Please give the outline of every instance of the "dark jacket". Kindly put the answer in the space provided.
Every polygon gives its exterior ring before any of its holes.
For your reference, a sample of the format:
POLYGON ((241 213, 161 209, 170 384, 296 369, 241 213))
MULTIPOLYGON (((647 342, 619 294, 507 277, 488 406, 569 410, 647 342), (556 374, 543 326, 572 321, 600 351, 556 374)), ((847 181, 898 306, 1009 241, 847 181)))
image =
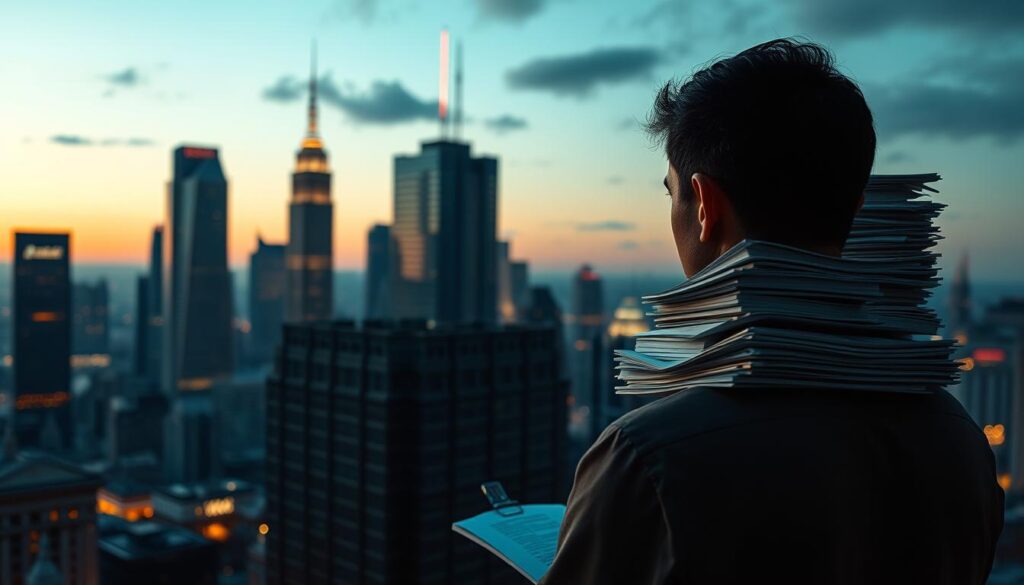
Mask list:
POLYGON ((945 390, 932 395, 827 391, 772 391, 699 389, 677 393, 636 410, 609 426, 580 462, 553 564, 542 585, 749 584, 983 584, 989 572, 1003 519, 1003 493, 996 480, 993 455, 981 430, 945 390))

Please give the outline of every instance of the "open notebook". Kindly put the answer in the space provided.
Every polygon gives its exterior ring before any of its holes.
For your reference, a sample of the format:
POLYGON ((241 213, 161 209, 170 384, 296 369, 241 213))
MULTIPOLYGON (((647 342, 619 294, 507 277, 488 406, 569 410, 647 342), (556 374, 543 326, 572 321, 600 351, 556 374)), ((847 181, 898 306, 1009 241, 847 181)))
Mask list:
POLYGON ((514 500, 509 499, 499 482, 488 482, 480 487, 495 509, 454 523, 451 529, 487 549, 510 565, 533 583, 537 583, 545 574, 553 561, 557 548, 558 533, 566 508, 563 504, 543 504, 521 505, 514 500))

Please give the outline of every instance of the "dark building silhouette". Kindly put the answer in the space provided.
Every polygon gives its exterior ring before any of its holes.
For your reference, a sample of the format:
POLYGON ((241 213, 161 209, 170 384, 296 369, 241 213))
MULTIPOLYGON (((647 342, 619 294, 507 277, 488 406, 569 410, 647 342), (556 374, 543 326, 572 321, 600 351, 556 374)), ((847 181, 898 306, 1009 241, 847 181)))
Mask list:
POLYGON ((498 191, 498 160, 491 157, 472 157, 469 143, 442 140, 423 143, 420 154, 396 156, 392 232, 398 246, 398 269, 392 288, 395 316, 402 318, 417 318, 449 323, 493 323, 497 316, 497 293, 496 242, 498 191))
POLYGON ((947 330, 951 336, 960 338, 966 335, 972 325, 972 303, 969 276, 969 261, 966 252, 958 265, 951 284, 949 295, 949 316, 947 326, 947 330))
POLYGON ((615 311, 606 332, 602 345, 603 356, 598 364, 600 380, 599 395, 596 400, 593 419, 595 424, 595 436, 601 432, 610 424, 626 413, 659 397, 635 395, 616 394, 615 389, 620 383, 617 379, 617 372, 614 359, 616 350, 634 349, 636 335, 651 328, 645 317, 644 311, 636 297, 625 297, 615 311))
POLYGON ((50 583, 41 578, 58 573, 63 577, 58 583, 69 585, 93 585, 98 584, 96 526, 96 493, 102 482, 101 478, 64 461, 34 452, 15 453, 7 440, 0 465, 0 525, 4 527, 0 542, 0 583, 7 585, 30 585, 34 576, 40 583, 50 583), (45 561, 44 554, 49 556, 49 567, 45 561))
POLYGON ((372 227, 368 234, 364 319, 383 319, 392 317, 390 282, 394 275, 397 258, 397 249, 391 233, 391 226, 382 224, 377 224, 372 227))
POLYGON ((101 365, 105 361, 109 366, 110 356, 109 311, 109 294, 107 281, 102 279, 92 283, 79 282, 74 285, 72 299, 73 315, 72 338, 72 353, 75 359, 82 362, 89 362, 82 365, 101 365))
POLYGON ((233 367, 232 307, 230 277, 227 260, 227 182, 220 164, 217 149, 182 146, 174 150, 174 172, 170 190, 167 227, 168 269, 165 321, 164 368, 165 388, 170 394, 209 389, 216 378, 229 375, 233 367))
POLYGON ((557 326, 561 330, 563 319, 562 312, 554 296, 549 287, 545 286, 534 286, 529 291, 529 299, 525 316, 524 322, 534 324, 548 324, 557 326))
POLYGON ((510 258, 510 242, 497 242, 498 316, 502 323, 515 323, 524 321, 530 304, 529 271, 528 263, 523 261, 515 261, 510 258))
POLYGON ((153 229, 151 240, 148 273, 137 277, 133 369, 135 376, 143 380, 150 390, 159 388, 162 381, 161 367, 163 356, 162 348, 163 340, 163 296, 164 290, 163 229, 160 225, 153 229))
POLYGON ((318 132, 315 54, 309 84, 309 97, 307 131, 298 154, 292 184, 292 196, 289 206, 289 237, 287 251, 288 288, 286 319, 291 322, 329 320, 333 314, 333 205, 331 197, 331 176, 326 152, 318 132))
POLYGON ((149 521, 129 522, 113 516, 102 516, 99 523, 99 561, 104 585, 135 585, 143 583, 174 583, 196 585, 216 585, 219 569, 218 553, 216 544, 187 529, 163 523, 149 521))
POLYGON ((580 448, 584 449, 589 446, 596 434, 598 426, 594 418, 597 402, 604 378, 604 352, 602 345, 605 324, 603 282, 599 274, 589 265, 583 265, 573 278, 571 293, 571 325, 569 329, 569 343, 568 363, 573 399, 573 436, 581 442, 580 448))
POLYGON ((285 245, 268 244, 258 237, 256 251, 251 255, 249 277, 249 317, 251 325, 249 336, 249 356, 253 362, 260 364, 269 362, 279 341, 284 317, 287 276, 285 264, 285 245))
POLYGON ((451 522, 487 508, 478 488, 482 481, 501 480, 512 496, 526 502, 557 502, 562 496, 565 425, 564 383, 559 373, 557 332, 553 326, 426 328, 421 324, 370 322, 360 330, 348 321, 314 325, 287 325, 277 365, 267 384, 267 585, 339 583, 391 584, 522 583, 520 575, 469 541, 452 535, 451 522))
POLYGON ((59 450, 70 446, 72 438, 70 399, 71 325, 70 239, 67 233, 20 233, 14 233, 13 292, 13 384, 15 403, 14 419, 18 444, 24 447, 42 447, 59 450))
POLYGON ((158 224, 153 230, 153 235, 150 241, 150 266, 145 275, 139 276, 135 286, 135 352, 133 369, 136 376, 144 380, 152 388, 158 388, 163 381, 162 365, 164 357, 164 288, 164 228, 158 224))
POLYGON ((231 283, 227 262, 227 183, 215 149, 183 146, 174 150, 174 175, 170 190, 167 227, 167 293, 165 297, 163 363, 164 387, 170 398, 169 415, 165 422, 164 463, 167 480, 179 482, 206 480, 217 470, 216 428, 211 390, 216 381, 229 377, 233 369, 234 346, 231 283))

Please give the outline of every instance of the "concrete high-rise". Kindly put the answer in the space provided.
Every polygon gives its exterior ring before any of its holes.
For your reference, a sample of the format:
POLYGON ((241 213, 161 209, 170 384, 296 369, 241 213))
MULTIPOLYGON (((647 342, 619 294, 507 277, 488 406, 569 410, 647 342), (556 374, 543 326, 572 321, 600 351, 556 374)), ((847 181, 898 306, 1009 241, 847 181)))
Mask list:
POLYGON ((398 247, 398 268, 392 289, 396 317, 419 318, 448 323, 493 323, 497 316, 498 283, 496 241, 498 198, 498 159, 491 157, 472 157, 469 143, 442 140, 423 143, 420 154, 395 156, 394 166, 394 196, 392 232, 398 247))
POLYGON ((15 403, 14 420, 18 444, 24 447, 41 447, 58 450, 68 447, 72 438, 70 403, 71 324, 70 237, 68 233, 35 233, 19 232, 14 234, 13 289, 13 384, 15 403))
POLYGON ((568 364, 573 399, 572 434, 577 453, 581 455, 597 435, 599 430, 595 416, 605 371, 603 367, 604 357, 603 341, 604 333, 604 305, 603 282, 599 274, 589 265, 583 265, 573 277, 571 293, 568 364))
POLYGON ((424 324, 371 322, 361 329, 340 320, 331 324, 286 325, 279 366, 267 382, 267 585, 345 583, 377 584, 522 583, 522 577, 478 546, 451 533, 451 521, 476 514, 488 507, 478 488, 483 481, 501 480, 512 497, 529 503, 561 501, 565 447, 565 389, 559 370, 558 338, 555 326, 425 328, 424 324))
POLYGON ((379 319, 390 318, 392 314, 390 284, 395 271, 395 265, 397 250, 391 234, 391 226, 382 224, 377 224, 372 227, 368 234, 367 245, 366 292, 364 314, 365 319, 379 319))
POLYGON ((251 325, 249 336, 249 359, 257 364, 269 363, 279 342, 285 309, 285 299, 287 276, 285 261, 286 253, 286 246, 282 244, 268 244, 258 237, 256 251, 251 255, 249 277, 249 317, 251 325))
POLYGON ((290 322, 306 322, 332 319, 333 313, 333 206, 331 194, 331 177, 327 155, 318 132, 317 85, 315 55, 309 83, 309 98, 306 135, 297 154, 296 166, 292 176, 292 197, 289 204, 289 236, 287 248, 287 271, 288 279, 286 320, 290 322))

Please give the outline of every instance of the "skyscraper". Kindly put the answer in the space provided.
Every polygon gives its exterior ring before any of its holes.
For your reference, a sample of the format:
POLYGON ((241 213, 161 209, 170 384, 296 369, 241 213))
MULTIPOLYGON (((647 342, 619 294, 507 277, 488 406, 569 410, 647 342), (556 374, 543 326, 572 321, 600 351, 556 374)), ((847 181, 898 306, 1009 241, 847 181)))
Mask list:
POLYGON ((451 533, 451 521, 478 513, 487 507, 478 488, 482 481, 501 480, 513 497, 525 502, 550 502, 562 499, 565 423, 564 383, 559 373, 557 335, 553 326, 427 328, 422 325, 372 323, 359 330, 351 323, 337 322, 331 324, 286 325, 281 359, 267 383, 267 585, 341 583, 389 584, 522 583, 522 577, 474 544, 451 533))
POLYGON ((227 258, 227 184, 216 149, 187 146, 181 146, 174 151, 174 172, 169 194, 167 225, 167 272, 164 338, 164 389, 170 393, 209 389, 216 378, 229 375, 233 368, 232 303, 227 258))
POLYGON ((233 369, 232 296, 227 261, 227 184, 215 149, 183 146, 174 151, 174 175, 170 189, 167 224, 167 292, 165 296, 163 362, 164 387, 170 399, 169 415, 165 423, 164 458, 167 480, 180 482, 204 480, 216 472, 219 454, 216 448, 216 423, 210 390, 216 381, 230 375, 233 369))
POLYGON ((624 395, 615 393, 615 387, 619 384, 614 360, 615 350, 634 349, 636 335, 650 329, 637 297, 624 297, 614 312, 612 320, 607 329, 603 350, 603 357, 598 365, 599 387, 599 395, 595 401, 594 420, 595 425, 594 434, 600 433, 611 423, 627 412, 652 400, 651 396, 624 395))
POLYGON ((949 316, 947 324, 947 330, 951 336, 957 337, 961 344, 965 343, 966 335, 972 324, 972 307, 969 278, 969 260, 965 252, 958 265, 951 284, 949 296, 949 316))
POLYGON ((441 140, 422 144, 421 154, 396 156, 392 232, 398 247, 398 268, 392 291, 396 317, 426 319, 450 323, 493 323, 497 316, 497 294, 496 243, 498 192, 498 160, 491 157, 472 157, 468 143, 441 140))
POLYGON ((366 291, 364 315, 365 319, 381 319, 391 317, 391 300, 390 281, 394 272, 395 257, 397 253, 390 226, 382 224, 377 224, 372 227, 368 234, 366 280, 366 291))
POLYGON ((68 233, 22 233, 14 233, 13 292, 13 367, 16 433, 18 445, 59 449, 68 447, 72 438, 70 403, 71 328, 70 237, 68 233))
POLYGON ((286 319, 290 322, 329 320, 333 314, 333 205, 331 197, 331 175, 325 150, 318 132, 317 87, 315 53, 310 79, 307 130, 299 151, 293 176, 292 198, 289 205, 289 237, 287 251, 288 286, 286 319))
POLYGON ((572 431, 579 456, 589 446, 598 431, 595 419, 598 399, 604 372, 603 366, 604 306, 603 282, 599 274, 589 265, 583 265, 573 278, 571 293, 571 312, 570 345, 568 362, 573 402, 572 431))
POLYGON ((251 324, 249 351, 251 360, 258 364, 268 363, 272 359, 274 351, 280 339, 281 329, 284 317, 287 274, 285 265, 286 245, 267 244, 261 237, 257 237, 257 250, 251 255, 249 278, 249 317, 251 324))
POLYGON ((108 284, 104 278, 92 283, 81 282, 74 285, 72 298, 73 312, 72 343, 73 360, 81 362, 85 365, 101 365, 110 361, 109 332, 109 299, 108 284))
POLYGON ((162 348, 163 338, 163 301, 164 283, 163 272, 164 268, 163 257, 163 227, 157 225, 152 231, 148 272, 137 277, 136 292, 134 359, 133 373, 147 384, 151 389, 158 388, 162 382, 161 367, 163 356, 162 348))

